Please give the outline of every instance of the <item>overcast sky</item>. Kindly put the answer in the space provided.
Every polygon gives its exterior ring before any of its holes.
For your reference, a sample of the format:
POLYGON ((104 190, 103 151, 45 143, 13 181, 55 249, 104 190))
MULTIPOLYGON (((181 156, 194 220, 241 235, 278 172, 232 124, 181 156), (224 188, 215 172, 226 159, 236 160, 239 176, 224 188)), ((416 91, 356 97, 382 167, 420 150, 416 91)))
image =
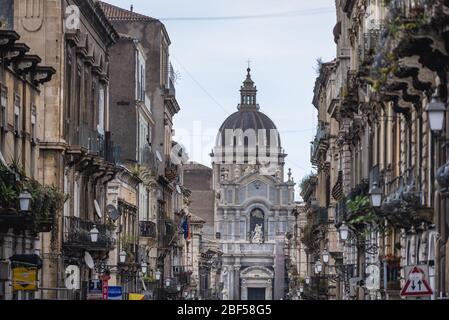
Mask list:
POLYGON ((236 111, 239 100, 239 89, 246 75, 247 61, 251 59, 252 77, 258 87, 258 100, 262 111, 274 121, 280 132, 283 146, 287 154, 286 169, 291 167, 296 182, 312 171, 310 163, 310 144, 316 129, 316 113, 311 103, 316 75, 316 59, 320 57, 325 61, 333 59, 336 52, 332 31, 335 20, 335 0, 191 0, 104 0, 128 10, 133 3, 134 11, 163 20, 172 42, 170 53, 173 66, 180 76, 176 86, 178 103, 182 107, 174 122, 175 139, 185 145, 191 159, 209 166, 211 162, 209 157, 218 129, 227 116, 236 111), (211 19, 175 20, 170 18, 187 18, 240 17, 236 19, 211 19), (269 15, 263 18, 253 17, 261 15, 269 15))

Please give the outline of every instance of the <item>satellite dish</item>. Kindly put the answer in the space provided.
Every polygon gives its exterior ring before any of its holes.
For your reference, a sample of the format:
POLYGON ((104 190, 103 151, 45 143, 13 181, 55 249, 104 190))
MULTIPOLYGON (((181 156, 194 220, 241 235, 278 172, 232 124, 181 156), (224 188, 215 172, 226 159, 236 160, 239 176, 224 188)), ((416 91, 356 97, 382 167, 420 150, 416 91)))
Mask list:
POLYGON ((181 189, 179 185, 176 185, 176 190, 179 194, 183 194, 182 193, 181 189))
POLYGON ((94 262, 92 257, 89 253, 89 252, 86 251, 84 256, 84 260, 87 266, 91 269, 95 268, 94 267, 94 262))
POLYGON ((110 204, 106 206, 106 209, 110 218, 114 221, 116 221, 120 216, 120 214, 115 206, 111 204, 110 204))
POLYGON ((159 151, 157 150, 155 151, 156 155, 158 161, 160 162, 164 161, 162 159, 162 157, 159 151))
POLYGON ((100 207, 97 201, 98 200, 94 200, 94 204, 96 213, 99 218, 102 218, 102 215, 100 207))

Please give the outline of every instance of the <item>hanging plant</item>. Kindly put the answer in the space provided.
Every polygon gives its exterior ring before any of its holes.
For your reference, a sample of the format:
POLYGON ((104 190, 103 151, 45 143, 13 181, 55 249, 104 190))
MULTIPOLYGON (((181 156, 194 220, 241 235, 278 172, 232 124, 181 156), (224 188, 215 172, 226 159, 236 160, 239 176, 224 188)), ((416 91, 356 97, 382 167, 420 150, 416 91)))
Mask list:
POLYGON ((24 190, 28 190, 31 195, 31 202, 30 211, 33 217, 34 217, 32 231, 37 232, 47 232, 57 225, 56 220, 57 212, 61 210, 69 197, 52 186, 43 186, 35 180, 26 178, 23 169, 16 163, 14 163, 8 168, 0 163, 0 208, 18 213, 19 194, 24 190), (19 181, 16 180, 16 173, 19 178, 19 181))
POLYGON ((347 222, 348 226, 352 227, 356 232, 359 236, 364 236, 372 232, 385 232, 385 228, 384 226, 383 219, 376 214, 371 205, 370 201, 369 196, 357 196, 352 200, 348 200, 346 204, 347 213, 349 218, 347 222), (368 224, 371 228, 365 228, 368 224))

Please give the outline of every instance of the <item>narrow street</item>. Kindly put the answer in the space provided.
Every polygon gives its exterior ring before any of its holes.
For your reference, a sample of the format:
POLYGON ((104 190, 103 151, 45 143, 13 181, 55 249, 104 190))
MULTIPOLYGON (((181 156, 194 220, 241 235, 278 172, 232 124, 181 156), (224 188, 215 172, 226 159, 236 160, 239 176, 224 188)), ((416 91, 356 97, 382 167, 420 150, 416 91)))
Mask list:
POLYGON ((449 120, 448 114, 449 44, 449 0, 419 0, 213 1, 201 0, 139 1, 125 0, 0 0, 0 300, 18 301, 43 300, 122 300, 183 301, 169 309, 179 316, 212 317, 216 315, 273 315, 279 308, 264 301, 291 301, 299 306, 319 300, 383 301, 390 300, 449 300, 449 120), (192 301, 222 301, 221 309, 214 305, 188 304, 192 301), (259 301, 259 305, 235 303, 231 301, 259 301))

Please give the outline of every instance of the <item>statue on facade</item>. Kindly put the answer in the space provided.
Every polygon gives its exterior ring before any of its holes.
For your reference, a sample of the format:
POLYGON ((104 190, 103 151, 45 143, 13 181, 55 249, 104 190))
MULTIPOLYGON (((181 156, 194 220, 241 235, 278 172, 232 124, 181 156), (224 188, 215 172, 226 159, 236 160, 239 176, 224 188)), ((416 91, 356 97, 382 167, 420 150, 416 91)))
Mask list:
POLYGON ((263 238, 262 225, 256 224, 256 225, 253 232, 252 239, 251 243, 261 243, 263 242, 263 238))
POLYGON ((222 292, 221 290, 222 300, 229 300, 229 293, 227 288, 223 288, 222 292))

